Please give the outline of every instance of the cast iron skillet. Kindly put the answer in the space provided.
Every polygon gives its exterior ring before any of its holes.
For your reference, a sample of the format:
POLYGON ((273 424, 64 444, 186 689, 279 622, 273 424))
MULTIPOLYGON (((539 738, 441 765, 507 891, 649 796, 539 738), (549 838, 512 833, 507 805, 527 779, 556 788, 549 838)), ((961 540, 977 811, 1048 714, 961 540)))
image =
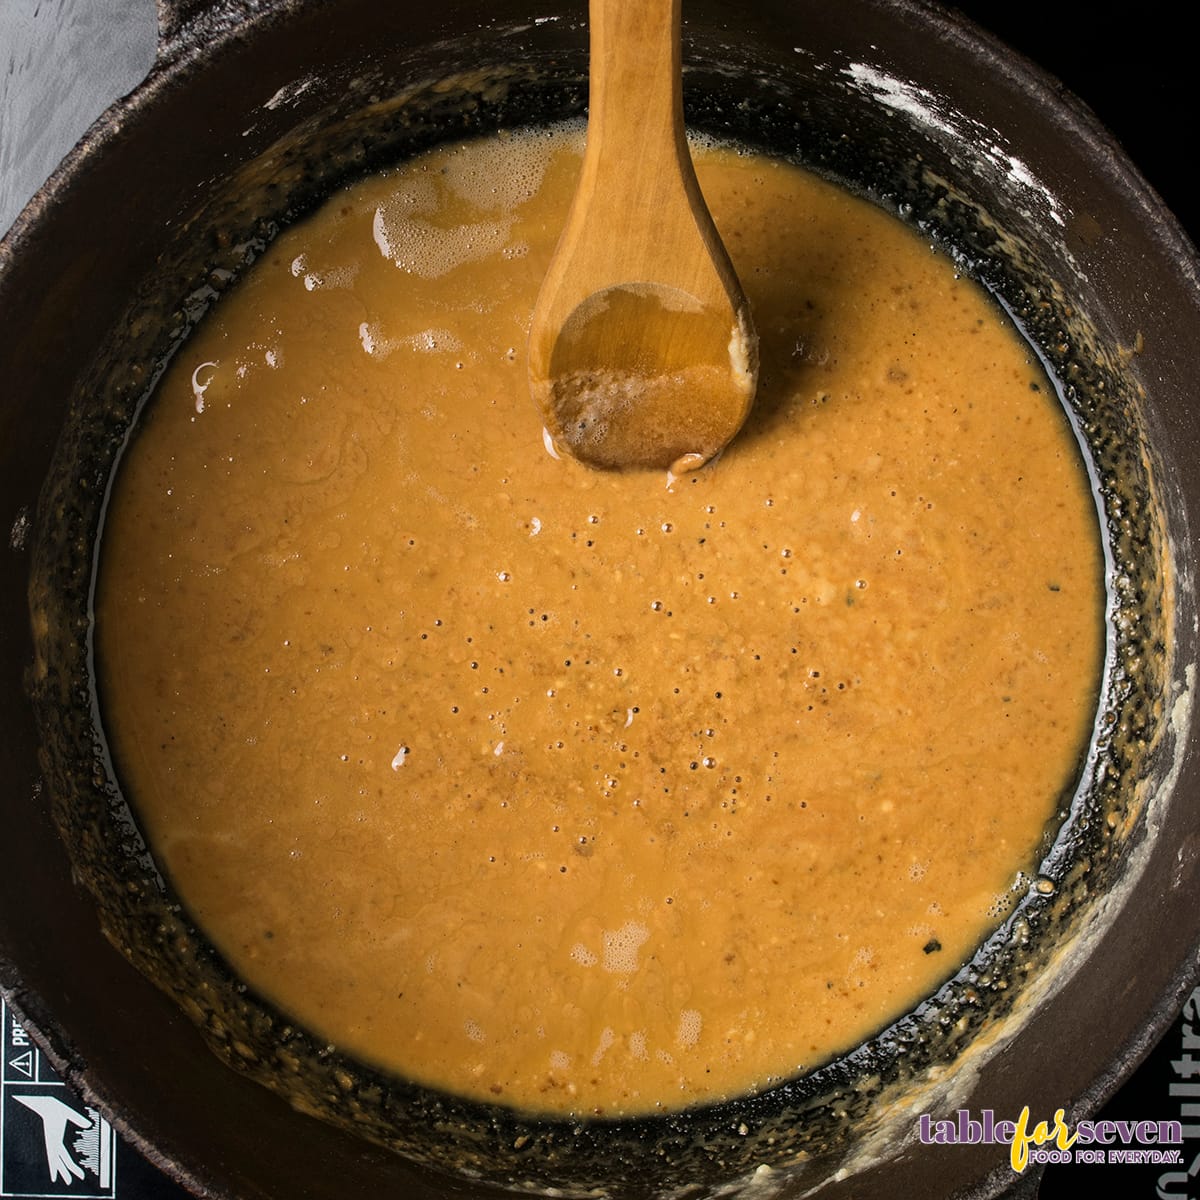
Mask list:
POLYGON ((367 2, 238 4, 164 6, 161 58, 146 85, 95 128, 0 245, 2 510, 12 525, 0 594, 3 823, 23 836, 0 881, 0 980, 62 1068, 177 1177, 210 1194, 232 1196, 485 1195, 506 1184, 605 1188, 629 1198, 746 1177, 764 1161, 753 1191, 797 1195, 846 1168, 825 1193, 861 1196, 995 1194, 1013 1181, 1003 1146, 930 1152, 908 1137, 922 1109, 1084 1114, 1100 1102, 1170 1019, 1195 971, 1200 914, 1190 701, 1196 633, 1192 594, 1196 419, 1190 388, 1200 375, 1196 262, 1174 223, 1087 115, 1060 101, 1037 73, 928 6, 856 0, 837 9, 764 0, 750 8, 696 2, 688 12, 689 109, 695 123, 795 156, 880 197, 952 249, 1018 313, 1056 371, 1093 449, 1112 561, 1114 636, 1096 762, 1078 796, 1064 798, 1067 831, 1047 853, 1043 876, 991 947, 924 1010, 810 1084, 660 1122, 539 1126, 394 1087, 380 1103, 370 1073, 337 1074, 343 1065, 234 989, 222 997, 220 964, 190 945, 187 919, 160 890, 121 809, 92 728, 86 657, 86 585, 106 475, 129 420, 163 360, 221 285, 211 267, 236 269, 276 222, 301 214, 342 179, 447 135, 578 111, 583 103, 583 25, 552 5, 532 20, 516 3, 450 4, 401 18, 367 2), (305 1051, 299 1100, 386 1139, 382 1118, 399 1116, 405 1157, 293 1109, 207 1052, 188 1017, 125 960, 139 961, 168 988, 198 981, 211 992, 194 1013, 219 1053, 270 1075, 272 1046, 305 1051), (920 1088, 967 1041, 988 1043, 948 1091, 920 1088), (36 640, 31 641, 28 590, 33 575, 36 640))

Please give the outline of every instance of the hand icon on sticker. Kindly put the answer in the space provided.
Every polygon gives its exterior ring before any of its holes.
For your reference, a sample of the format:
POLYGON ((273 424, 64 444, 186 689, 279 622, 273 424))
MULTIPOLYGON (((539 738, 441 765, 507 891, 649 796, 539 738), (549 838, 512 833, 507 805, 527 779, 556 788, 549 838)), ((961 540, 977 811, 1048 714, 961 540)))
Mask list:
POLYGON ((16 1095, 12 1098, 38 1115, 42 1120, 44 1142, 49 1175, 52 1182, 70 1183, 73 1175, 76 1179, 84 1179, 84 1171, 71 1155, 66 1145, 66 1137, 68 1124, 83 1130, 93 1125, 91 1119, 53 1096, 40 1096, 16 1095))

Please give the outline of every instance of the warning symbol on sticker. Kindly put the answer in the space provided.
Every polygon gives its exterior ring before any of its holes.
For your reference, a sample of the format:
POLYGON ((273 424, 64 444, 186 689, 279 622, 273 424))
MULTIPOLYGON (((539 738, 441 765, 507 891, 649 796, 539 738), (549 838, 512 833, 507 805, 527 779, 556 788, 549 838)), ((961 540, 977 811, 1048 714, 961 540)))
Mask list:
POLYGON ((33 1052, 31 1049, 9 1060, 9 1066, 19 1075, 31 1080, 35 1077, 35 1066, 33 1052))

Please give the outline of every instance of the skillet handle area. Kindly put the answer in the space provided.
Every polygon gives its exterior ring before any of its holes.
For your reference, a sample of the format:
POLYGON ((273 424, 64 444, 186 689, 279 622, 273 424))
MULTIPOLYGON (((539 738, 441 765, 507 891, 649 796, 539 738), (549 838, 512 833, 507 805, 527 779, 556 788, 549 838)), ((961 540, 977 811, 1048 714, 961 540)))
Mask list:
MULTIPOLYGON (((210 37, 221 30, 241 25, 245 21, 247 4, 242 0, 121 0, 122 3, 152 4, 157 16, 157 53, 156 70, 191 52, 202 52, 210 37)), ((104 0, 91 0, 92 3, 104 3, 104 0)))

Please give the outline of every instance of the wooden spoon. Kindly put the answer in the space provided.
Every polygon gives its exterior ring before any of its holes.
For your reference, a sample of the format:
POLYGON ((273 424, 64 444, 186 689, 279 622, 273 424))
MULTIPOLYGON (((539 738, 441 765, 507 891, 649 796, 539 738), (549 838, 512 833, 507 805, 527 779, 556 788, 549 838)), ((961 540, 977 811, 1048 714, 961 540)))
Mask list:
POLYGON ((702 197, 689 152, 683 121, 679 0, 590 0, 589 119, 580 182, 533 313, 528 355, 531 390, 556 447, 597 467, 666 467, 677 473, 697 468, 718 453, 743 425, 757 384, 757 344, 746 299, 702 197))

